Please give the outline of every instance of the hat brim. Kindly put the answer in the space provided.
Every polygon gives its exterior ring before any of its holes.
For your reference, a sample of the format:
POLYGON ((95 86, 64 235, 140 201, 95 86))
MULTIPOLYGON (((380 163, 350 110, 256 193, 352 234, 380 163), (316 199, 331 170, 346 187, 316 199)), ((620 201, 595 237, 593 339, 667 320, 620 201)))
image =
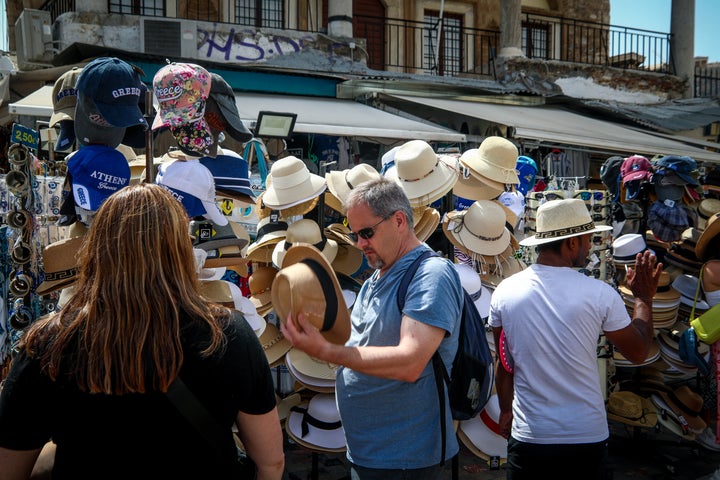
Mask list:
POLYGON ((462 249, 464 249, 476 254, 491 256, 498 255, 505 251, 510 243, 511 234, 504 224, 502 233, 498 239, 490 241, 484 240, 471 233, 462 224, 456 232, 455 220, 461 220, 468 211, 467 209, 448 212, 443 223, 443 231, 452 244, 462 249))
POLYGON ((95 113, 90 110, 90 106, 86 103, 90 100, 81 99, 80 94, 77 103, 74 124, 73 123, 76 140, 83 146, 92 145, 105 145, 109 147, 114 148, 121 144, 126 132, 126 127, 107 127, 99 125, 91 121, 89 116, 95 113))
POLYGON ((647 398, 637 395, 641 400, 643 415, 640 419, 636 419, 624 417, 613 413, 608 410, 607 415, 608 419, 634 426, 650 428, 654 427, 657 423, 658 419, 657 407, 647 398))
POLYGON ((269 208, 281 210, 289 208, 311 200, 323 193, 327 189, 327 184, 325 178, 309 172, 307 180, 302 184, 302 188, 297 187, 290 189, 286 189, 282 193, 276 189, 272 179, 263 194, 262 202, 269 208))
POLYGON ((385 177, 398 183, 405 192, 410 202, 413 207, 428 205, 451 191, 458 179, 456 171, 446 163, 439 159, 436 167, 432 172, 422 179, 410 181, 399 177, 397 166, 389 170, 385 173, 385 177))
POLYGON ((519 243, 522 246, 534 246, 552 242, 558 240, 589 234, 608 231, 612 230, 614 227, 607 225, 595 225, 595 227, 591 230, 563 235, 550 238, 537 238, 537 234, 522 239, 519 243))
POLYGON ((706 261, 710 259, 710 255, 707 249, 708 245, 713 238, 720 234, 720 212, 714 214, 707 219, 705 228, 697 241, 695 248, 695 253, 697 258, 702 261, 706 261))
POLYGON ((338 279, 330 263, 323 253, 310 244, 296 243, 291 246, 284 255, 283 267, 275 276, 271 289, 272 303, 281 322, 285 323, 292 312, 293 321, 301 310, 307 320, 316 326, 328 341, 338 344, 345 344, 350 335, 350 317, 338 279), (334 300, 336 305, 335 318, 329 318, 328 303, 334 300), (301 283, 310 280, 317 288, 311 289, 301 283), (320 278, 316 275, 323 274, 329 278, 320 278), (322 312, 318 309, 322 305, 322 312), (329 279, 330 285, 326 284, 329 279))
POLYGON ((267 323, 265 330, 259 337, 259 341, 264 351, 269 364, 272 366, 283 359, 285 355, 292 347, 290 340, 286 339, 278 327, 271 323, 267 323))
MULTIPOLYGON (((342 427, 331 430, 323 430, 322 433, 316 432, 315 427, 313 427, 309 430, 308 434, 303 437, 301 432, 303 427, 301 427, 303 414, 299 412, 291 411, 286 420, 286 431, 291 438, 299 444, 309 449, 337 453, 346 451, 345 433, 342 427)), ((306 409, 308 404, 303 405, 306 409)))

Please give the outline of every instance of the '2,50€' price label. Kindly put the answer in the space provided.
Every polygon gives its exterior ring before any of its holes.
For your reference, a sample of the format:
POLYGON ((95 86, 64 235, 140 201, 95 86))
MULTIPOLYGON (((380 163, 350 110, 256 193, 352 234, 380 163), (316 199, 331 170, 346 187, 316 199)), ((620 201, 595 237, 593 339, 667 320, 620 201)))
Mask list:
POLYGON ((16 143, 24 145, 30 149, 36 150, 38 146, 38 132, 32 129, 16 123, 14 123, 12 127, 11 136, 11 142, 16 143))

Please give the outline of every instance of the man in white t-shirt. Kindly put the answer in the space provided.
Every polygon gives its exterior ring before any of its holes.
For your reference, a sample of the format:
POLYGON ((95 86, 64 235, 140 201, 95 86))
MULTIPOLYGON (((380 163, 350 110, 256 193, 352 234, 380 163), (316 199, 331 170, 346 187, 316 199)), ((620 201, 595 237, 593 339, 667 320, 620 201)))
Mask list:
POLYGON ((630 361, 638 364, 646 360, 653 337, 652 304, 662 266, 649 251, 637 255, 635 267, 627 273, 627 284, 635 297, 633 317, 629 316, 621 295, 608 284, 578 271, 576 267, 583 267, 592 244, 592 234, 612 228, 594 224, 582 199, 548 201, 537 209, 536 234, 521 241, 520 245, 537 247, 537 261, 524 270, 504 279, 493 292, 489 316, 499 360, 496 366, 496 385, 501 411, 499 424, 502 435, 508 438, 507 465, 507 480, 540 478, 552 470, 554 477, 573 479, 603 479, 609 432, 605 407, 599 379, 597 356, 598 339, 602 334, 630 361))

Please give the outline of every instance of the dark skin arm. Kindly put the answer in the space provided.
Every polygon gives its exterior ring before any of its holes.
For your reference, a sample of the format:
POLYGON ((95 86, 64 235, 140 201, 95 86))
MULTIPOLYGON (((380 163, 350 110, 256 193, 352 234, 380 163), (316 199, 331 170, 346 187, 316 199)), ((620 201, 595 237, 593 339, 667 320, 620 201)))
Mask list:
POLYGON ((514 395, 514 374, 506 371, 500 360, 499 350, 500 346, 500 335, 502 331, 502 327, 494 327, 493 332, 496 347, 495 364, 495 388, 498 395, 500 410, 500 415, 498 423, 500 430, 502 436, 507 439, 510 435, 513 417, 512 410, 512 403, 514 395))
POLYGON ((652 299, 657 290, 658 282, 663 267, 662 263, 658 263, 655 255, 647 251, 637 255, 635 266, 628 270, 626 283, 634 295, 635 299, 631 324, 622 329, 610 332, 605 332, 607 339, 630 361, 636 364, 640 364, 646 360, 654 335, 652 316, 652 299))

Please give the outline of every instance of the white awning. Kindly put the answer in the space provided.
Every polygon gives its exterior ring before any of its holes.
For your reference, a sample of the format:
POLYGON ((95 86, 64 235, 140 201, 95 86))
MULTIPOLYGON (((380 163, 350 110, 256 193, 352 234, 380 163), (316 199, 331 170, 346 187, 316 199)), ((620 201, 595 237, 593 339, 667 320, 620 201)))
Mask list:
POLYGON ((297 117, 293 132, 299 133, 311 133, 344 136, 411 140, 420 138, 427 141, 466 142, 465 135, 437 125, 405 118, 354 101, 333 98, 245 93, 235 93, 236 102, 241 118, 247 127, 252 130, 257 119, 259 111, 267 111, 296 113, 297 117))
POLYGON ((54 87, 45 85, 17 102, 8 104, 9 114, 34 116, 38 117, 49 118, 53 115, 53 111, 52 92, 54 87))
POLYGON ((713 152, 684 144, 684 143, 642 132, 606 121, 590 118, 571 111, 560 108, 546 106, 530 107, 436 98, 390 95, 394 98, 458 114, 485 120, 514 128, 514 137, 526 140, 588 147, 602 151, 619 152, 626 155, 639 154, 650 157, 657 155, 687 155, 698 161, 720 162, 720 153, 713 152))

